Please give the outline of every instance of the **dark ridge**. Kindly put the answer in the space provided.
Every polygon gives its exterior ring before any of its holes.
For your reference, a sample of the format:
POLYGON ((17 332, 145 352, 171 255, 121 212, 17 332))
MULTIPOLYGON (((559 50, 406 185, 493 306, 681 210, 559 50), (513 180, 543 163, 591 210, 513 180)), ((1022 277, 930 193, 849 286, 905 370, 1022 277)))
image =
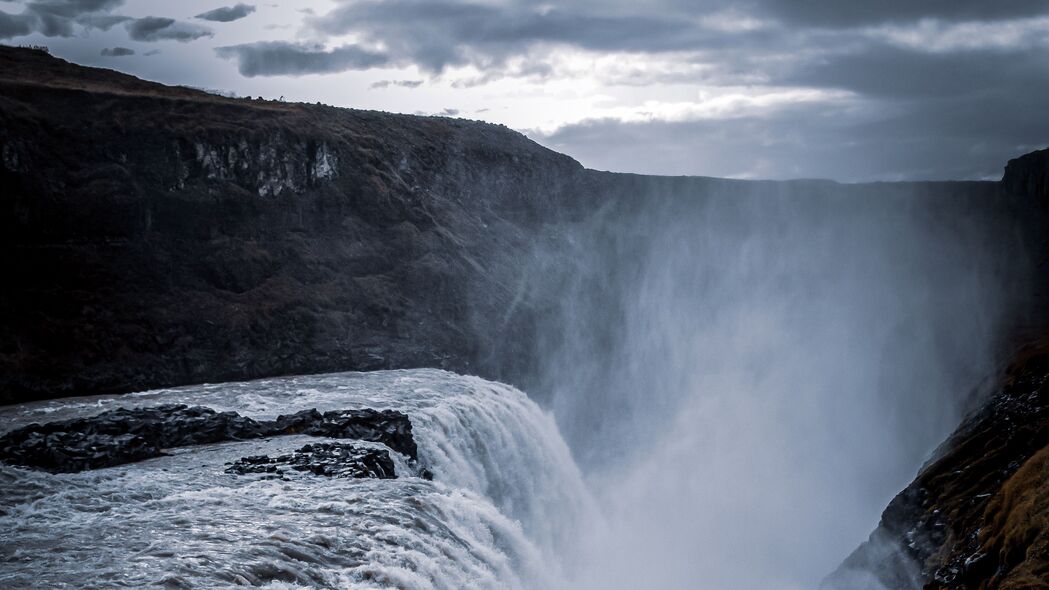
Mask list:
POLYGON ((188 446, 296 434, 342 439, 351 439, 381 443, 415 461, 418 457, 410 420, 405 414, 390 410, 377 411, 370 409, 319 412, 315 409, 280 416, 274 421, 257 421, 232 412, 216 412, 210 408, 177 404, 166 404, 160 406, 130 409, 118 408, 90 417, 29 425, 0 435, 0 460, 12 464, 59 473, 76 472, 115 466, 162 456, 165 449, 188 446))

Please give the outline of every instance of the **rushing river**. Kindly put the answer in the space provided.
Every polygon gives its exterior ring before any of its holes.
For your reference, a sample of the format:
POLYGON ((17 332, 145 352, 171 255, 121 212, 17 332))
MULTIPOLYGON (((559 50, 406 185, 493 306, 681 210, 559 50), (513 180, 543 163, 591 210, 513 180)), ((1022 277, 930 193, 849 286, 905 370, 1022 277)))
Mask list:
POLYGON ((0 415, 5 430, 30 423, 93 415, 117 407, 137 407, 176 402, 234 411, 258 419, 305 409, 393 408, 410 415, 422 465, 434 472, 433 482, 419 477, 407 460, 393 451, 398 479, 339 479, 300 474, 284 480, 226 474, 224 465, 247 455, 286 453, 314 438, 294 436, 173 449, 168 456, 128 465, 73 474, 53 474, 0 465, 0 588, 144 587, 209 588, 249 585, 271 588, 550 588, 565 584, 565 566, 574 550, 569 534, 594 517, 586 489, 552 418, 515 388, 433 369, 298 377, 36 403, 2 408, 0 415))

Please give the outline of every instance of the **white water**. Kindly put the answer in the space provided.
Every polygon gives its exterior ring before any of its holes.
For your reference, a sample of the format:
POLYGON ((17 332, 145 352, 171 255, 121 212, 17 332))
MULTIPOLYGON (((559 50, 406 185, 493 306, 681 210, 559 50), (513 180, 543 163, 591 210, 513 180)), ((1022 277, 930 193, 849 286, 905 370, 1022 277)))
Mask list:
POLYGON ((411 418, 421 463, 434 472, 434 482, 415 477, 399 456, 396 480, 332 479, 301 475, 287 482, 224 474, 224 464, 247 455, 287 453, 311 437, 296 436, 177 449, 169 456, 124 466, 81 473, 56 475, 0 465, 0 588, 121 587, 169 586, 213 589, 242 583, 273 588, 552 588, 563 582, 561 565, 573 550, 566 537, 592 517, 586 489, 551 418, 520 392, 508 386, 435 370, 419 370, 301 377, 164 390, 128 395, 61 400, 3 408, 0 419, 7 429, 29 423, 89 415, 118 406, 133 407, 175 402, 204 405, 263 419, 310 408, 326 410, 364 407, 405 411, 411 418))

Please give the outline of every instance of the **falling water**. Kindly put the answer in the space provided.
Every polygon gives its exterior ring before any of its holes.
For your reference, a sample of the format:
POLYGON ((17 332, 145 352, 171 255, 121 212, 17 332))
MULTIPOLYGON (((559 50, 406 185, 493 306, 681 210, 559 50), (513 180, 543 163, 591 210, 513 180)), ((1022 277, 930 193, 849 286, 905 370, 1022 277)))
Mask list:
POLYGON ((578 588, 701 588, 713 590, 814 588, 870 533, 889 499, 910 481, 935 445, 956 425, 981 380, 993 374, 1003 331, 1022 309, 1029 270, 1010 201, 986 185, 839 185, 827 182, 747 183, 700 180, 639 181, 635 191, 572 230, 572 240, 532 254, 535 298, 547 287, 562 296, 538 355, 545 361, 535 390, 553 410, 607 520, 588 540, 589 556, 575 569, 578 588))

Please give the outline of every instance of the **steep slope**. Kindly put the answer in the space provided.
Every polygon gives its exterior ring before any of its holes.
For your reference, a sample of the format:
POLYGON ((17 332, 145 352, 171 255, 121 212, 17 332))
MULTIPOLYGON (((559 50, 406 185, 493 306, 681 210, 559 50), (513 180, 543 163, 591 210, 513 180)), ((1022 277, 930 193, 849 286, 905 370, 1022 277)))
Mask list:
MULTIPOLYGON (((166 87, 112 72, 76 66, 36 51, 0 48, 0 168, 4 287, 0 292, 0 401, 304 372, 434 365, 469 372, 483 342, 467 332, 474 318, 495 322, 513 297, 512 286, 502 283, 539 223, 574 216, 589 206, 585 198, 565 199, 582 179, 580 165, 546 149, 503 127, 454 119, 412 117, 307 105, 222 98, 190 89, 166 87)), ((507 321, 497 329, 499 339, 524 342, 521 327, 507 321)))
MULTIPOLYGON (((901 590, 1022 589, 1049 588, 1049 339, 1041 336, 1023 347, 1003 374, 998 389, 983 402, 937 450, 912 483, 890 502, 875 532, 826 581, 825 588, 842 590, 877 589, 901 590)), ((1028 195, 1036 212, 1049 208, 1049 150, 1040 150, 1008 162, 1002 184, 1015 193, 1028 195)), ((1033 243, 1038 253, 1039 280, 1034 281, 1033 307, 1038 310, 1016 337, 1020 339, 1046 333, 1046 313, 1049 309, 1049 243, 1046 239, 1044 218, 1039 216, 1031 230, 1040 236, 1033 243)))
POLYGON ((1026 352, 1009 371, 1000 389, 983 408, 971 415, 941 447, 916 479, 890 503, 871 539, 848 558, 825 586, 843 589, 880 587, 895 589, 923 588, 932 590, 1010 588, 1049 588, 1049 349, 1044 347, 1026 352))

